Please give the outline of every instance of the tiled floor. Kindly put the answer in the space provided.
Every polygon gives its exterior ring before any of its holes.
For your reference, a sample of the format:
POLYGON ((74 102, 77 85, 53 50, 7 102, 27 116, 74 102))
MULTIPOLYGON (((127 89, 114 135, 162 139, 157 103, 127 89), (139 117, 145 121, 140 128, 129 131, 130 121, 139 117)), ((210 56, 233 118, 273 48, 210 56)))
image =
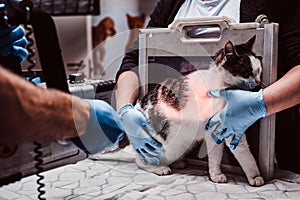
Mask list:
MULTIPOLYGON (((149 173, 137 168, 133 160, 133 156, 127 150, 108 154, 100 154, 93 156, 93 159, 87 159, 80 162, 51 170, 43 173, 46 193, 42 196, 52 200, 61 199, 82 199, 113 200, 117 199, 122 200, 178 200, 227 199, 273 199, 300 199, 300 175, 280 170, 277 170, 275 179, 260 187, 253 187, 249 186, 244 176, 227 174, 229 181, 225 184, 218 184, 211 182, 208 178, 206 170, 194 168, 189 168, 175 172, 171 175, 165 176, 159 176, 149 173)), ((36 181, 38 177, 34 176, 27 177, 18 182, 4 186, 0 188, 0 199, 10 199, 17 200, 38 199, 37 185, 36 181)))

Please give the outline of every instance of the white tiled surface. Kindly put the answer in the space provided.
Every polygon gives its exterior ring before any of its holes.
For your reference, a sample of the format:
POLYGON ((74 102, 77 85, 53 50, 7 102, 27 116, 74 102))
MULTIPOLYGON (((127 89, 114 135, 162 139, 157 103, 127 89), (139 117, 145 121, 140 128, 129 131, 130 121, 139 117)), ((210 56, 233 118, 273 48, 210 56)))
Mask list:
MULTIPOLYGON (((43 181, 46 184, 45 189, 47 193, 43 196, 50 200, 67 199, 82 200, 86 199, 105 200, 177 200, 234 199, 268 199, 273 200, 280 199, 300 199, 300 175, 280 170, 276 171, 276 175, 275 179, 260 187, 252 187, 248 185, 245 177, 238 175, 227 174, 229 181, 225 184, 217 184, 210 181, 207 175, 207 171, 202 169, 190 168, 184 169, 167 176, 158 176, 144 171, 138 168, 133 161, 133 156, 125 151, 120 151, 113 153, 96 155, 91 159, 87 159, 78 163, 58 168, 42 173, 45 177, 43 181)), ((36 181, 38 177, 34 176, 27 177, 18 182, 4 186, 0 188, 0 200, 17 200, 38 199, 37 186, 36 181)))

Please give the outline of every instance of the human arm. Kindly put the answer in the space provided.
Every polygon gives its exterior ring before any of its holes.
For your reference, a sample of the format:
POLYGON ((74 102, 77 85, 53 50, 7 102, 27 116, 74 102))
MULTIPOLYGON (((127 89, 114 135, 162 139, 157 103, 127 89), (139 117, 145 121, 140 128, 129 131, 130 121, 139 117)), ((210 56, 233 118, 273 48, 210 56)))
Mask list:
POLYGON ((117 81, 117 95, 116 108, 117 110, 122 106, 128 103, 134 104, 138 96, 139 81, 138 77, 136 73, 131 71, 126 71, 121 74, 120 75, 117 81))
POLYGON ((57 139, 63 139, 77 136, 83 134, 86 128, 90 109, 89 104, 79 98, 59 91, 54 89, 44 89, 39 87, 0 67, 0 85, 1 91, 0 95, 1 103, 0 127, 1 131, 0 141, 10 143, 20 143, 37 140, 49 141, 57 139), (78 122, 75 127, 74 118, 78 122))
POLYGON ((137 73, 137 69, 138 51, 134 50, 128 52, 124 58, 120 69, 117 74, 117 85, 116 106, 121 118, 122 125, 127 136, 141 160, 146 166, 149 163, 159 165, 160 162, 159 157, 161 153, 162 148, 161 144, 157 142, 154 138, 152 138, 148 132, 148 130, 154 130, 144 115, 139 111, 132 106, 136 101, 138 97, 139 93, 139 79, 137 73))
MULTIPOLYGON (((78 124, 78 128, 79 134, 83 134, 85 127, 84 121, 88 118, 88 104, 79 100, 79 98, 72 98, 72 96, 50 89, 46 91, 45 90, 30 83, 10 72, 0 66, 0 85, 1 91, 0 95, 1 103, 0 127, 2 131, 0 142, 19 143, 36 140, 48 140, 61 139, 77 135, 72 113, 72 100, 78 109, 75 110, 74 117, 78 118, 81 123, 78 124), (62 134, 61 130, 65 130, 62 134)), ((9 27, 2 27, 0 30, 1 41, 0 39, 0 55, 4 57, 12 55, 20 58, 20 61, 24 60, 27 56, 28 52, 25 48, 27 42, 24 29, 20 26, 11 26, 9 27)), ((5 66, 8 68, 11 66, 5 66)))
POLYGON ((122 125, 127 136, 141 160, 145 165, 149 163, 160 165, 159 156, 161 153, 162 148, 161 144, 157 142, 154 138, 152 138, 148 132, 148 130, 153 130, 150 124, 144 115, 139 111, 132 106, 138 97, 139 83, 138 77, 136 73, 131 71, 125 71, 118 76, 117 87, 117 97, 116 106, 121 118, 122 125))
POLYGON ((157 165, 160 163, 159 159, 159 155, 162 148, 161 144, 152 138, 149 133, 149 130, 154 131, 150 124, 142 112, 134 108, 132 104, 134 103, 138 95, 138 90, 139 84, 137 74, 131 71, 126 71, 121 74, 117 82, 118 86, 117 95, 117 108, 121 118, 121 122, 125 132, 132 145, 133 145, 141 160, 144 164, 153 163, 157 165))
POLYGON ((291 107, 300 103, 300 65, 297 65, 287 72, 282 78, 275 82, 274 83, 263 90, 263 94, 265 105, 266 103, 267 114, 270 115, 291 107))
POLYGON ((71 139, 76 145, 87 153, 92 154, 97 153, 112 146, 123 137, 124 133, 117 112, 106 102, 99 100, 83 100, 78 97, 53 89, 44 89, 31 83, 0 67, 0 85, 1 91, 0 95, 1 103, 0 127, 1 131, 0 138, 0 143, 20 143, 36 141, 51 141, 59 139, 71 139))
POLYGON ((233 138, 231 142, 231 148, 234 149, 237 147, 238 143, 246 129, 252 125, 256 121, 261 118, 291 107, 300 103, 300 66, 298 65, 293 68, 281 78, 263 90, 257 92, 253 92, 233 89, 212 91, 210 92, 212 96, 218 97, 222 97, 226 99, 226 106, 219 112, 209 119, 206 125, 207 130, 211 129, 211 134, 216 143, 221 143, 226 138, 233 135, 233 138))
MULTIPOLYGON (((138 67, 138 41, 135 41, 134 45, 127 51, 124 57, 119 70, 116 75, 117 85, 116 107, 120 114, 122 122, 125 132, 141 159, 145 164, 150 163, 159 164, 159 160, 156 160, 160 156, 156 153, 161 151, 161 145, 150 136, 145 127, 152 129, 151 125, 143 114, 132 106, 135 102, 138 97, 139 93, 139 80, 137 71, 138 67), (153 146, 155 149, 148 149, 147 146, 153 146), (134 119, 136 120, 129 120, 134 119)), ((157 7, 153 13, 157 13, 155 14, 151 14, 151 18, 149 23, 147 27, 159 27, 159 23, 157 22, 161 19, 157 15, 163 12, 157 12, 157 7)), ((161 2, 158 2, 159 11, 161 9, 161 2)), ((165 0, 161 1, 165 3, 165 0)))
MULTIPOLYGON (((89 105, 85 102, 76 97, 63 93, 53 89, 43 89, 37 86, 6 70, 0 66, 0 82, 1 94, 0 92, 1 106, 0 127, 3 132, 0 136, 0 141, 10 143, 20 143, 38 140, 42 140, 49 141, 57 139, 62 139, 76 136, 84 133, 89 116, 89 105), (74 119, 78 120, 75 128, 74 119)), ((27 57, 28 53, 26 49, 27 42, 24 29, 20 26, 10 26, 8 27, 2 27, 0 30, 1 41, 0 39, 0 56, 5 57, 9 56, 13 59, 20 59, 21 62, 27 57)), ((13 66, 4 66, 10 68, 13 66)))
MULTIPOLYGON (((276 3, 269 1, 268 9, 266 13, 270 20, 279 23, 278 48, 278 63, 277 72, 278 80, 263 90, 263 97, 266 107, 267 115, 273 114, 298 104, 300 103, 299 97, 300 87, 299 83, 300 79, 299 71, 300 59, 300 25, 299 20, 300 12, 300 7, 296 6, 296 2, 288 4, 276 3), (289 14, 278 14, 278 12, 282 12, 287 9, 290 10, 289 14), (282 9, 283 5, 286 9, 282 9)), ((223 128, 232 127, 236 127, 240 124, 245 122, 246 124, 243 129, 247 129, 251 124, 247 123, 247 118, 243 119, 238 117, 240 113, 243 113, 252 107, 249 107, 236 113, 237 117, 233 118, 228 116, 225 110, 222 110, 223 115, 226 116, 225 120, 229 121, 233 125, 224 125, 225 121, 221 122, 219 127, 225 126, 223 128)), ((231 135, 228 131, 219 135, 217 129, 208 126, 211 130, 213 134, 218 134, 222 139, 226 138, 224 134, 231 135)), ((239 139, 243 133, 241 129, 237 135, 235 132, 235 136, 238 136, 234 143, 237 145, 239 139)), ((241 98, 237 90, 236 94, 241 100, 245 102, 252 99, 241 98)), ((243 106, 243 103, 235 105, 237 108, 243 106)), ((259 114, 253 117, 259 119, 259 114)), ((292 123, 297 124, 296 118, 292 123)), ((231 99, 226 102, 230 103, 231 99)), ((294 115, 289 117, 294 118, 294 115)), ((284 144, 290 144, 289 142, 284 144)))

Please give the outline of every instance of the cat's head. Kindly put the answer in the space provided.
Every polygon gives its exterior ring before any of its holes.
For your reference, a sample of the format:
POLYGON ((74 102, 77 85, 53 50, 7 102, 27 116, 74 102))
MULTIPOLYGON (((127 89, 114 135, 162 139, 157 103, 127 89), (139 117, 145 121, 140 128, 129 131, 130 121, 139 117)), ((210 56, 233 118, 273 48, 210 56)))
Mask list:
POLYGON ((140 15, 135 16, 129 15, 131 14, 126 13, 127 23, 129 29, 133 29, 144 28, 145 25, 146 15, 145 13, 140 14, 140 15))
POLYGON ((261 57, 256 55, 252 50, 255 40, 256 36, 254 36, 245 43, 237 45, 233 45, 232 41, 228 41, 225 45, 224 48, 220 50, 217 54, 215 58, 215 63, 217 68, 221 73, 223 79, 226 84, 237 87, 243 89, 252 89, 257 86, 261 83, 261 78, 260 80, 262 70, 262 66, 261 57))

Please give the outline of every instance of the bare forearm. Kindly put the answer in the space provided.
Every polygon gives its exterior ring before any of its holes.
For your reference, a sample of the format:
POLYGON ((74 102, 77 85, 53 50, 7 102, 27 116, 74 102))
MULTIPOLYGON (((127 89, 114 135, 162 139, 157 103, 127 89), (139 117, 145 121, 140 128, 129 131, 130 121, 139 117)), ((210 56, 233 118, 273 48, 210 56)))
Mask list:
POLYGON ((280 79, 265 89, 263 91, 264 101, 266 105, 268 115, 270 115, 298 104, 300 103, 300 65, 299 65, 297 66, 296 66, 292 69, 280 79))
POLYGON ((89 117, 89 104, 78 98, 53 89, 43 89, 30 83, 0 67, 0 72, 1 104, 0 127, 1 131, 0 138, 0 142, 15 143, 38 140, 44 140, 48 141, 58 139, 62 139, 76 136, 83 133, 86 129, 87 121, 89 117), (77 122, 75 126, 74 120, 77 122))
POLYGON ((118 109, 123 105, 127 103, 134 103, 138 96, 138 91, 139 83, 137 75, 133 72, 129 71, 127 72, 123 72, 119 77, 117 83, 118 90, 117 92, 117 96, 116 109, 118 109))

